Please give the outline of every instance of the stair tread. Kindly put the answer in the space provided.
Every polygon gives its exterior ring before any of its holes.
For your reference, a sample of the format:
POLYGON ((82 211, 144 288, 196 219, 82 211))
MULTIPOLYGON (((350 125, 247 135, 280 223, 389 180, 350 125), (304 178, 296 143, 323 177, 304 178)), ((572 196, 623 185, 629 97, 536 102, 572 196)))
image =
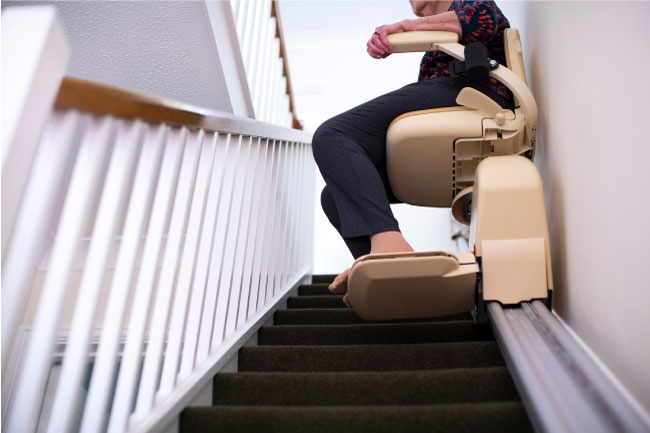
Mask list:
POLYGON ((308 308, 296 308, 276 311, 274 318, 274 324, 279 325, 320 324, 324 325, 331 324, 352 324, 375 323, 409 323, 453 321, 466 320, 471 320, 471 316, 470 312, 445 316, 429 318, 374 322, 369 322, 362 319, 354 310, 347 308, 332 308, 328 309, 308 308))
POLYGON ((364 371, 428 370, 433 369, 502 366, 504 362, 496 342, 490 341, 471 342, 383 345, 348 345, 326 346, 257 346, 243 347, 239 353, 239 371, 364 371))
POLYGON ((506 367, 489 367, 483 368, 450 369, 423 371, 293 373, 273 372, 223 373, 216 376, 214 381, 213 404, 242 405, 311 406, 437 404, 488 401, 518 401, 519 397, 506 367))
POLYGON ((436 405, 316 407, 238 406, 193 407, 185 409, 181 415, 180 431, 201 433, 214 431, 247 432, 255 431, 282 432, 308 431, 313 433, 338 432, 343 431, 355 433, 373 431, 373 433, 404 431, 450 432, 523 432, 532 431, 522 404, 518 402, 490 402, 436 405))
POLYGON ((338 345, 361 344, 402 344, 494 340, 493 335, 489 327, 477 326, 471 321, 458 321, 456 322, 420 323, 375 324, 331 325, 279 325, 260 328, 258 335, 258 345, 338 345))
POLYGON ((347 308, 343 300, 343 295, 324 295, 322 296, 292 296, 287 299, 287 306, 289 309, 294 308, 347 308))

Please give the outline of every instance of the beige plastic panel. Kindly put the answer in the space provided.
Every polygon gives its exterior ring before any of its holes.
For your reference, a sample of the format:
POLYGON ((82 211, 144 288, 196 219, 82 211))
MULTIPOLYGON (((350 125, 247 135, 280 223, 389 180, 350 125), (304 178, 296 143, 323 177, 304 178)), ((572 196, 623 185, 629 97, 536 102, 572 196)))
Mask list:
POLYGON ((520 302, 546 298, 547 292, 546 257, 545 242, 543 238, 532 238, 534 239, 486 240, 481 241, 483 254, 482 263, 483 289, 483 300, 488 301, 498 301, 504 304, 516 304, 520 302))
MULTIPOLYGON (((545 254, 546 284, 548 288, 552 289, 552 277, 547 223, 541 178, 534 164, 528 159, 518 156, 495 156, 483 160, 477 168, 472 201, 472 219, 470 229, 470 246, 476 256, 485 258, 485 241, 502 241, 522 239, 543 239, 545 254)), ((517 252, 513 249, 512 256, 515 264, 517 252)), ((487 268, 484 262, 483 271, 487 268)))
POLYGON ((523 82, 527 84, 523 55, 522 45, 521 43, 519 31, 517 29, 509 28, 510 29, 505 29, 504 36, 506 60, 507 67, 515 73, 523 82))
POLYGON ((459 35, 453 32, 435 31, 414 31, 410 32, 397 33, 388 35, 388 41, 393 45, 391 53, 416 52, 438 50, 437 44, 448 43, 457 43, 459 39, 459 35))
POLYGON ((442 109, 426 110, 399 117, 392 123, 387 132, 387 168, 391 187, 396 197, 406 203, 435 207, 450 207, 452 202, 452 192, 454 188, 453 169, 454 142, 458 137, 475 138, 482 138, 482 125, 483 113, 462 107, 453 107, 442 109))
POLYGON ((348 291, 351 303, 359 316, 366 320, 384 320, 431 317, 466 312, 473 310, 477 267, 474 257, 471 253, 466 253, 457 258, 452 254, 444 252, 421 252, 413 253, 382 254, 363 256, 354 263, 348 281, 348 291))

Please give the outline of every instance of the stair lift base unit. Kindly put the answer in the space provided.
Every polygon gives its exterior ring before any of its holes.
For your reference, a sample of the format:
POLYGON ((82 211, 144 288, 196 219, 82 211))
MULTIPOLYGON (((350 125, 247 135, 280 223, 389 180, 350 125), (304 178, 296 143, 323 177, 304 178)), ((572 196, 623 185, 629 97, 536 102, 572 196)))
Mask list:
POLYGON ((548 299, 551 283, 545 210, 543 204, 541 181, 533 164, 520 156, 490 157, 481 163, 477 172, 475 198, 472 203, 473 213, 471 232, 474 253, 466 252, 457 257, 451 253, 434 251, 426 252, 367 255, 359 258, 352 267, 348 285, 350 300, 358 314, 366 320, 385 320, 432 317, 477 310, 476 322, 484 322, 483 301, 497 301, 505 305, 538 299, 548 299))

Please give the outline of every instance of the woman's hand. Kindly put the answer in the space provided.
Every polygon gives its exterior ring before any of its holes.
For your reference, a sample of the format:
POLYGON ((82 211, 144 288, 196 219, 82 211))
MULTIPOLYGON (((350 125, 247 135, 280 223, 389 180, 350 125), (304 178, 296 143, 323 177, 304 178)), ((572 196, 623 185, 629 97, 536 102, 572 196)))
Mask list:
POLYGON ((374 58, 379 59, 387 57, 390 53, 392 46, 387 37, 389 34, 405 32, 411 30, 411 20, 404 20, 397 23, 377 27, 373 35, 367 43, 367 50, 369 55, 374 58))

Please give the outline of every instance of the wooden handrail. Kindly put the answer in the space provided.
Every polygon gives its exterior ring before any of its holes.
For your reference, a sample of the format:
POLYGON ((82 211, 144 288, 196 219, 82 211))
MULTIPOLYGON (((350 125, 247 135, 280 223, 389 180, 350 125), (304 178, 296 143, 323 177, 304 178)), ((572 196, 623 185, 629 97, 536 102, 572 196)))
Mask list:
POLYGON ((290 109, 292 116, 292 126, 296 129, 302 129, 303 127, 297 117, 291 79, 289 69, 287 53, 283 31, 283 27, 279 7, 276 0, 272 0, 271 17, 276 17, 276 36, 279 40, 280 44, 280 54, 283 64, 283 74, 286 78, 287 86, 285 90, 289 98, 290 109))
POLYGON ((192 129, 202 128, 208 130, 300 142, 311 142, 311 134, 301 131, 218 111, 205 109, 169 99, 114 87, 73 77, 65 77, 62 82, 55 103, 55 108, 78 110, 100 115, 108 115, 120 118, 137 119, 153 123, 163 123, 175 126, 182 126, 192 129))

